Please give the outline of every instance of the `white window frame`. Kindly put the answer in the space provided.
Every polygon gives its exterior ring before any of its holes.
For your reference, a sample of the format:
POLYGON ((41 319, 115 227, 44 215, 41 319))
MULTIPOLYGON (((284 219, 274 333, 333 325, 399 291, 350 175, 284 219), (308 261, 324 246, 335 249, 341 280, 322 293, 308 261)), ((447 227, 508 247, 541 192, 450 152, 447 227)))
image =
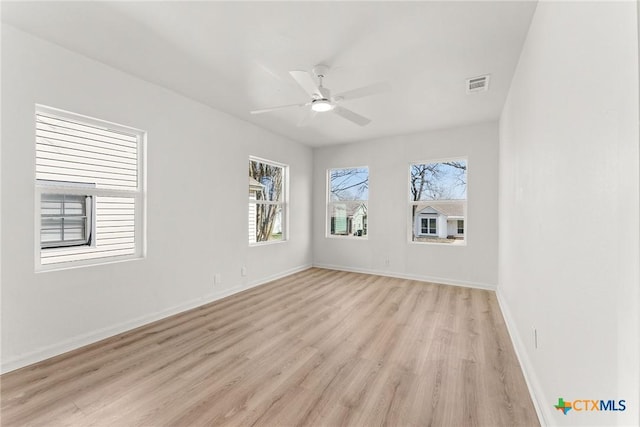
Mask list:
POLYGON ((247 220, 250 221, 250 205, 264 205, 275 205, 280 206, 281 216, 281 220, 282 238, 279 240, 270 240, 257 242, 251 242, 249 239, 249 247, 260 246, 273 244, 284 243, 289 240, 289 165, 279 162, 255 156, 249 156, 249 162, 256 162, 263 163, 282 168, 283 178, 281 200, 277 201, 256 200, 249 197, 247 216, 247 220))
MULTIPOLYGON (((137 157, 137 186, 135 190, 127 190, 98 188, 84 184, 68 182, 43 181, 35 179, 34 226, 35 271, 39 272, 61 270, 73 268, 99 265, 145 258, 146 254, 146 157, 147 133, 142 130, 87 116, 47 106, 36 104, 35 109, 36 114, 42 113, 55 118, 134 135, 138 138, 137 157), (129 255, 121 255, 48 264, 42 265, 41 260, 42 251, 54 250, 58 251, 73 250, 79 246, 73 246, 66 248, 41 248, 41 200, 43 194, 62 194, 91 196, 94 208, 97 197, 120 197, 133 198, 135 205, 134 237, 135 243, 134 253, 129 255)), ((92 212, 93 227, 95 227, 95 208, 92 212)), ((91 247, 95 245, 95 237, 87 246, 91 247)), ((35 140, 35 124, 34 126, 34 142, 35 140)), ((35 164, 35 149, 34 151, 34 166, 35 164)))
POLYGON ((421 224, 420 223, 421 231, 421 235, 437 235, 437 217, 433 216, 426 216, 420 218, 421 224), (426 233, 424 230, 424 227, 422 223, 423 221, 427 221, 426 233), (431 223, 433 220, 433 227, 431 227, 431 223))
POLYGON ((326 189, 325 193, 326 203, 325 216, 326 214, 325 227, 325 238, 334 239, 350 239, 360 241, 364 241, 368 240, 369 234, 369 220, 368 216, 369 204, 369 196, 367 196, 367 200, 331 201, 331 171, 335 170, 354 169, 367 169, 367 179, 370 180, 370 170, 369 166, 346 166, 344 167, 334 167, 326 169, 326 177, 325 181, 326 185, 326 189), (362 204, 365 205, 367 211, 366 222, 366 227, 363 223, 363 228, 366 229, 366 234, 362 236, 354 236, 349 234, 345 235, 331 234, 331 214, 335 205, 344 204, 346 203, 362 204))
MULTIPOLYGON (((468 207, 469 183, 469 161, 467 156, 455 156, 443 158, 426 160, 422 161, 410 161, 407 170, 407 196, 409 200, 407 212, 407 239, 408 243, 418 245, 435 245, 449 247, 465 247, 468 243, 468 207), (412 214, 413 206, 425 204, 430 204, 435 209, 440 204, 449 202, 449 200, 442 200, 416 201, 411 200, 410 196, 411 192, 411 171, 413 165, 422 164, 431 164, 438 163, 451 162, 454 161, 464 161, 466 165, 467 184, 466 182, 467 199, 462 199, 464 202, 464 222, 465 230, 464 234, 460 235, 456 233, 456 235, 463 237, 462 241, 453 244, 434 241, 435 242, 416 241, 412 239, 415 231, 415 219, 412 214)), ((438 233, 438 218, 436 218, 436 237, 438 233)), ((457 230, 457 222, 456 224, 456 232, 457 230)))

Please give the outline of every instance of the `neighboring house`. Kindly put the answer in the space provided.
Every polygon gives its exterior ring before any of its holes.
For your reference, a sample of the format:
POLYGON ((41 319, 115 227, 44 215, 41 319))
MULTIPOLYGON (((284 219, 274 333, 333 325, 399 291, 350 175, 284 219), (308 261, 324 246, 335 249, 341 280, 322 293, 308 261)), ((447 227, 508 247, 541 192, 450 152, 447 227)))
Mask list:
MULTIPOLYGON (((257 206, 255 203, 249 203, 249 243, 256 243, 256 236, 257 206)), ((259 192, 263 191, 264 186, 259 182, 253 178, 249 176, 249 200, 256 200, 259 192)))
POLYGON ((367 232, 367 206, 363 203, 357 205, 353 205, 349 203, 338 203, 334 205, 334 215, 331 219, 331 235, 343 235, 366 236, 367 232))
POLYGON ((445 202, 435 202, 429 205, 423 204, 416 205, 416 212, 414 216, 414 233, 416 237, 428 237, 449 238, 464 239, 465 230, 465 201, 449 201, 445 202))
MULTIPOLYGON (((266 208, 264 204, 249 203, 249 243, 257 243, 257 227, 258 209, 262 209, 266 208)), ((258 200, 258 193, 264 192, 266 186, 255 179, 249 176, 249 200, 258 200)), ((281 213, 277 212, 273 220, 274 222, 271 232, 273 234, 282 234, 282 226, 281 213)), ((260 199, 264 201, 264 196, 260 199)), ((264 214, 264 210, 260 212, 264 214)))
POLYGON ((365 236, 367 233, 367 208, 365 204, 360 204, 353 213, 352 218, 352 234, 359 236, 365 236))

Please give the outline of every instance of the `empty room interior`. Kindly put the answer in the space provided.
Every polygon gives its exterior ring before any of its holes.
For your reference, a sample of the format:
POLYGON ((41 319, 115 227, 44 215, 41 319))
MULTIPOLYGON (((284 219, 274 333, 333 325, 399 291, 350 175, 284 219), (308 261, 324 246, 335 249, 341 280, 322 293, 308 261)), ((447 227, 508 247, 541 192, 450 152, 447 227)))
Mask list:
POLYGON ((288 1, 213 1, 1 2, 1 70, 0 425, 8 426, 640 426, 640 2, 628 1, 288 1))

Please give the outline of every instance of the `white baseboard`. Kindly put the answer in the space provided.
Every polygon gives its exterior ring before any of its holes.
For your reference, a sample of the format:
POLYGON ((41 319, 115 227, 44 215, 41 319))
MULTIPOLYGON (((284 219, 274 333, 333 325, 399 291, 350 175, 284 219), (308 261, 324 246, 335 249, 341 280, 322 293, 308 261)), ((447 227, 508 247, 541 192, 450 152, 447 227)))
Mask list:
POLYGON ((311 264, 296 267, 252 282, 247 285, 227 289, 185 302, 161 311, 142 316, 108 327, 77 336, 52 345, 43 347, 28 353, 2 361, 0 365, 0 373, 6 373, 47 359, 131 330, 150 323, 212 302, 240 292, 310 268, 311 264))
POLYGON ((529 358, 523 341, 516 327, 515 322, 499 288, 496 291, 497 300, 501 310, 517 357, 519 362, 540 423, 542 427, 547 427, 552 419, 551 407, 553 400, 548 400, 541 387, 529 358))
POLYGON ((475 288, 494 291, 496 290, 496 285, 478 282, 467 281, 431 276, 426 276, 409 274, 379 270, 355 268, 344 266, 314 263, 313 266, 319 268, 360 273, 377 275, 396 278, 412 280, 427 282, 448 285, 475 288))

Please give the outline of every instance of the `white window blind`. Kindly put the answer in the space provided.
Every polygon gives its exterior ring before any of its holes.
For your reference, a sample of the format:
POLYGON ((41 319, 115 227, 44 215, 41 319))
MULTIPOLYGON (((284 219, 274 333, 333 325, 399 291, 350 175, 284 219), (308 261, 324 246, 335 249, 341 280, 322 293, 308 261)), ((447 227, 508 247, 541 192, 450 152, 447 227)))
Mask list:
POLYGON ((41 195, 40 202, 40 265, 118 257, 130 257, 140 253, 140 222, 142 200, 141 183, 141 150, 142 132, 100 121, 41 108, 36 112, 36 185, 41 195), (75 245, 50 243, 55 239, 64 240, 58 233, 65 233, 65 226, 50 217, 61 197, 79 201, 83 196, 92 201, 83 213, 85 223, 78 223, 79 218, 74 218, 75 245), (80 243, 80 225, 84 226, 84 244, 80 243))
POLYGON ((38 113, 36 124, 36 179, 94 184, 99 188, 121 189, 128 190, 137 189, 137 151, 138 145, 137 136, 61 119, 38 113))

